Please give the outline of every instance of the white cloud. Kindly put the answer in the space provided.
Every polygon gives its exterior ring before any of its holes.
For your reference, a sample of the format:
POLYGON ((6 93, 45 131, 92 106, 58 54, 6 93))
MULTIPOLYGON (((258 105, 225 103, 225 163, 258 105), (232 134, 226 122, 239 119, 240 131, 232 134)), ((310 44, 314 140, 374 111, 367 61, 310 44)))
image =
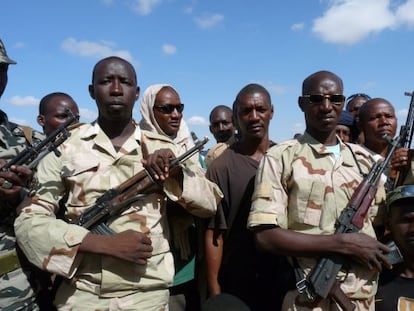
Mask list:
POLYGON ((162 1, 160 0, 135 0, 132 5, 133 10, 140 15, 148 15, 153 11, 154 7, 160 3, 162 1))
POLYGON ((385 0, 329 0, 330 5, 326 12, 320 17, 314 20, 312 31, 324 41, 329 43, 351 45, 361 41, 366 38, 374 34, 379 33, 385 30, 394 30, 400 27, 408 26, 409 27, 414 27, 414 0, 399 1, 385 0))
POLYGON ((32 96, 27 96, 23 97, 19 96, 12 96, 8 102, 12 105, 19 106, 36 106, 39 104, 40 100, 32 96))
POLYGON ((209 123, 206 118, 205 118, 201 116, 193 116, 186 120, 186 123, 189 125, 209 125, 209 123))
POLYGON ((375 87, 377 83, 376 81, 368 81, 364 83, 361 87, 361 89, 366 90, 367 90, 371 89, 375 87))
POLYGON ((127 60, 133 63, 133 58, 130 52, 126 50, 116 50, 114 43, 107 41, 96 42, 88 41, 79 41, 73 38, 69 38, 64 40, 61 45, 62 49, 68 53, 82 56, 91 57, 102 58, 110 56, 117 56, 127 60))
POLYGON ((26 45, 22 42, 18 42, 15 44, 15 48, 24 48, 25 46, 26 45))
POLYGON ((224 15, 218 14, 212 14, 208 15, 205 15, 201 17, 196 17, 195 20, 196 24, 201 28, 204 29, 212 28, 224 20, 224 15))
POLYGON ((184 8, 184 13, 187 14, 192 14, 194 12, 195 8, 197 5, 198 4, 198 0, 191 0, 189 4, 187 4, 184 8))
POLYGON ((292 128, 295 132, 296 131, 302 132, 305 128, 304 124, 300 122, 296 123, 295 122, 292 126, 292 128))
POLYGON ((177 49, 176 46, 169 44, 165 44, 162 46, 162 50, 164 54, 170 55, 175 54, 177 49))
POLYGON ((329 43, 351 45, 360 41, 373 34, 378 33, 386 29, 394 29, 397 22, 397 15, 391 10, 390 6, 391 0, 330 0, 330 6, 322 16, 314 20, 312 31, 324 41, 329 43))
POLYGON ((291 30, 296 31, 300 31, 304 29, 305 24, 303 23, 296 23, 291 26, 291 30))
POLYGON ((10 121, 20 125, 29 126, 31 125, 30 122, 29 123, 26 119, 22 119, 11 117, 10 116, 10 121))
POLYGON ((398 110, 397 109, 396 114, 397 118, 401 119, 403 120, 407 118, 408 113, 408 109, 404 109, 406 108, 398 110))
MULTIPOLYGON (((264 86, 271 94, 280 95, 284 94, 288 92, 288 87, 281 85, 275 84, 274 82, 270 81, 259 81, 258 83, 264 86)), ((254 81, 252 81, 252 83, 257 83, 254 81)))
POLYGON ((111 5, 114 1, 115 0, 101 0, 102 3, 107 6, 111 5))
POLYGON ((287 87, 280 85, 269 85, 266 87, 269 91, 269 92, 273 93, 277 95, 281 95, 286 93, 288 91, 287 87))
POLYGON ((83 108, 79 108, 79 113, 80 117, 89 120, 95 120, 97 118, 98 114, 96 111, 94 111, 87 109, 83 108))
POLYGON ((396 15, 398 22, 402 24, 406 24, 411 27, 414 26, 414 0, 408 0, 407 2, 398 7, 396 11, 396 15))
POLYGON ((191 6, 187 6, 189 7, 184 8, 184 13, 187 14, 192 14, 194 10, 195 9, 191 6))

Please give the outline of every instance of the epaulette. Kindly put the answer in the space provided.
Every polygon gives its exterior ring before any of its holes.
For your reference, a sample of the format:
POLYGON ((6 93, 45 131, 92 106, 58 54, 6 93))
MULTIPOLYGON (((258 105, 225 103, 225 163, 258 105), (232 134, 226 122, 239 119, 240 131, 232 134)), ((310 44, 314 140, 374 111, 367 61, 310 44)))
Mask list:
POLYGON ((291 139, 293 140, 289 140, 281 142, 270 147, 267 151, 267 153, 271 153, 273 155, 280 155, 286 150, 291 148, 300 143, 295 139, 291 139))
POLYGON ((31 127, 27 126, 20 125, 10 122, 11 128, 13 135, 20 136, 24 136, 27 142, 31 145, 44 139, 45 139, 45 135, 38 131, 32 129, 31 127))
POLYGON ((204 160, 207 166, 208 166, 226 150, 229 146, 227 143, 217 143, 217 144, 210 148, 207 153, 204 160))

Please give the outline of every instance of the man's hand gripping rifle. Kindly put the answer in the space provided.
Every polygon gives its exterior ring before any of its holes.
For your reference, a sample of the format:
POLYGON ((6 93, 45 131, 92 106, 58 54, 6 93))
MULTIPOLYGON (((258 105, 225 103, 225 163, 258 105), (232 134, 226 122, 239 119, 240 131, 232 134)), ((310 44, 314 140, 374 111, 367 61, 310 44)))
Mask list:
MULTIPOLYGON (((387 136, 383 136, 390 144, 386 158, 381 162, 376 162, 354 192, 346 207, 342 212, 336 223, 336 227, 335 234, 358 232, 363 226, 365 218, 377 192, 377 186, 383 172, 387 167, 396 148, 400 145, 401 135, 393 140, 387 136)), ((345 310, 354 310, 354 306, 346 295, 342 291, 339 287, 336 277, 342 266, 346 261, 345 257, 338 255, 330 255, 332 256, 323 257, 318 260, 316 265, 309 274, 308 278, 303 280, 302 284, 298 284, 298 288, 301 292, 305 292, 310 300, 323 299, 330 297, 334 300, 345 310)))
POLYGON ((42 159, 49 153, 53 151, 57 156, 61 156, 57 148, 60 145, 70 136, 70 132, 68 130, 69 126, 79 121, 79 116, 74 114, 68 108, 65 112, 67 113, 69 117, 61 126, 56 129, 47 137, 43 140, 38 143, 28 147, 18 154, 1 168, 2 171, 8 171, 12 165, 25 165, 31 169, 35 167, 41 159, 42 159))
MULTIPOLYGON (((86 228, 95 233, 109 235, 114 234, 113 230, 109 228, 106 222, 115 215, 119 215, 123 212, 128 209, 131 204, 146 195, 155 192, 160 186, 155 182, 148 172, 144 169, 115 188, 110 189, 97 199, 96 203, 85 211, 78 219, 73 222, 78 225, 86 228)), ((202 140, 197 142, 191 149, 174 159, 170 161, 170 170, 177 166, 178 166, 198 152, 199 152, 208 141, 207 136, 202 140)))

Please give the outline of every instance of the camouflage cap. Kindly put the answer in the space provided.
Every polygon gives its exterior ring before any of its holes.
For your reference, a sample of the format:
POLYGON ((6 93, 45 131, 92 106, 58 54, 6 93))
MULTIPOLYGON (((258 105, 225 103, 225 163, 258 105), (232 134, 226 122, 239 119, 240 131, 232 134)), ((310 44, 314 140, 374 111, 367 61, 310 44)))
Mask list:
POLYGON ((400 186, 391 191, 387 194, 387 207, 389 210, 389 207, 395 203, 395 202, 403 199, 414 198, 414 185, 403 185, 405 186, 400 186))
POLYGON ((0 40, 0 63, 12 64, 16 64, 16 62, 8 57, 5 47, 1 39, 0 40))

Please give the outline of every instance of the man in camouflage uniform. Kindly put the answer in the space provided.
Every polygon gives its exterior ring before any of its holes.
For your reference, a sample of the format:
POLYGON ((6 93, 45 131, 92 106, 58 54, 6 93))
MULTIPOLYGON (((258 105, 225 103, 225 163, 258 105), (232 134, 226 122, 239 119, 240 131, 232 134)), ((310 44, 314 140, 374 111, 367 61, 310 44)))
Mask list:
MULTIPOLYGON (((20 266, 20 263, 16 251, 13 223, 16 216, 15 209, 21 199, 21 189, 25 184, 32 172, 27 168, 18 166, 7 172, 0 172, 0 280, 0 310, 37 310, 38 308, 35 302, 35 294, 29 283, 28 278, 20 266)), ((44 138, 40 133, 33 131, 29 128, 20 126, 9 121, 6 113, 0 110, 0 166, 2 166, 33 142, 44 138)), ((0 96, 2 95, 7 84, 8 78, 7 73, 9 64, 16 64, 16 62, 10 59, 7 55, 2 41, 0 39, 0 96)))
MULTIPOLYGON (((389 251, 387 247, 376 240, 372 220, 376 214, 380 196, 369 210, 362 229, 359 233, 334 234, 336 220, 349 201, 354 191, 374 162, 368 152, 359 146, 351 144, 347 147, 335 134, 335 129, 343 107, 344 101, 342 80, 336 75, 327 71, 320 71, 309 76, 303 81, 302 94, 298 100, 299 106, 305 115, 306 131, 302 137, 279 144, 270 149, 263 159, 259 167, 256 179, 252 205, 247 226, 254 230, 258 244, 262 249, 274 253, 296 257, 297 261, 295 265, 304 276, 314 269, 317 257, 337 254, 349 258, 349 263, 337 276, 341 289, 358 310, 373 310, 378 274, 382 264, 391 266, 382 253, 389 251)), ((336 310, 340 306, 331 298, 310 301, 293 289, 285 297, 282 310, 336 310)))
POLYGON ((16 235, 20 246, 30 261, 40 268, 65 277, 57 291, 55 305, 60 310, 136 310, 157 311, 166 310, 169 294, 168 290, 174 275, 174 265, 168 242, 169 237, 165 208, 166 196, 197 216, 208 217, 214 214, 220 195, 218 187, 209 181, 201 174, 197 174, 184 164, 175 170, 169 171, 169 159, 176 157, 173 152, 175 145, 163 141, 142 139, 142 133, 132 117, 133 107, 140 94, 135 70, 130 63, 120 57, 108 57, 98 62, 93 69, 92 83, 89 87, 90 96, 96 101, 99 113, 97 120, 91 124, 80 125, 71 131, 71 137, 58 148, 61 153, 60 158, 51 153, 39 163, 36 176, 40 187, 34 196, 25 200, 20 206, 22 210, 15 223, 16 235), (127 210, 120 215, 116 215, 107 223, 114 235, 100 235, 80 226, 54 218, 58 208, 58 201, 67 194, 66 218, 74 220, 108 190, 116 187, 142 170, 144 166, 160 187, 153 193, 140 197, 129 205, 127 210))

